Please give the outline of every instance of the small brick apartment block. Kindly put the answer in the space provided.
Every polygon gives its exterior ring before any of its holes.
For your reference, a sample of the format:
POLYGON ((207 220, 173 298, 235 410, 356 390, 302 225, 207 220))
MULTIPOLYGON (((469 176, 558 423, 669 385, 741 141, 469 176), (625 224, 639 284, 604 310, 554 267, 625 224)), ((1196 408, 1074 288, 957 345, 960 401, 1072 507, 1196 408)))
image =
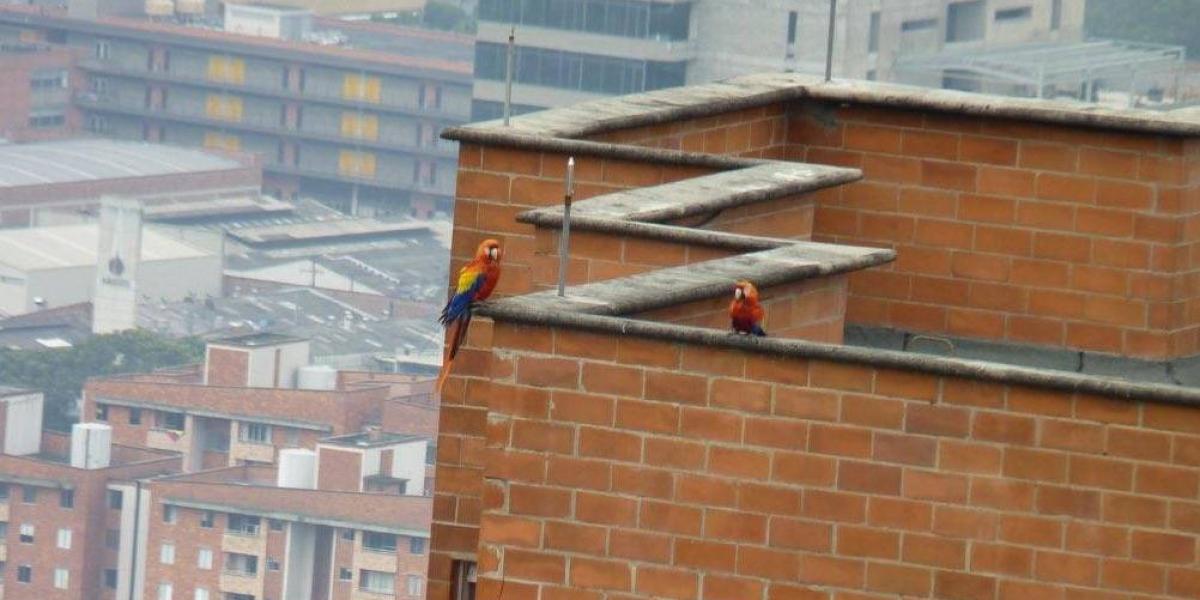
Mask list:
POLYGON ((441 398, 429 581, 429 599, 544 600, 846 600, 933 598, 963 600, 1200 598, 1200 314, 1195 309, 1200 290, 1200 123, 1170 114, 1097 107, 773 74, 611 99, 449 130, 460 149, 452 267, 460 266, 483 238, 496 237, 506 250, 497 297, 482 306, 441 398), (766 339, 731 335, 723 313, 738 277, 756 281, 767 306, 766 339), (555 293, 565 164, 577 160, 566 296, 555 293))
POLYGON ((73 49, 46 44, 34 36, 27 36, 13 40, 0 41, 0 117, 0 138, 14 142, 40 141, 71 136, 82 127, 82 115, 72 105, 73 93, 81 87, 82 75, 76 64, 81 52, 73 49))
POLYGON ((90 380, 85 387, 84 422, 67 434, 42 430, 42 394, 10 388, 0 389, 0 599, 97 600, 279 600, 297 598, 328 600, 420 599, 425 596, 432 497, 436 406, 432 404, 431 382, 400 375, 336 370, 309 364, 308 341, 269 333, 212 341, 200 367, 90 380))

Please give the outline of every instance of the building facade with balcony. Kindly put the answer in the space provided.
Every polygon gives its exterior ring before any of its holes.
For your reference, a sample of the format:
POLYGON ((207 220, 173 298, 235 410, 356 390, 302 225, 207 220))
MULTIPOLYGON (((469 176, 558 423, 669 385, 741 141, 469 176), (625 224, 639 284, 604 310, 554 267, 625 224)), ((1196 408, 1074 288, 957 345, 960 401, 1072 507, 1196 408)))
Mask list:
MULTIPOLYGON (((81 115, 81 128, 99 135, 255 153, 262 157, 267 192, 285 199, 301 194, 365 212, 426 212, 449 209, 455 146, 438 138, 441 128, 466 121, 470 108, 470 66, 464 62, 288 39, 245 35, 173 22, 159 22, 112 16, 84 20, 51 10, 6 6, 0 8, 0 41, 31 40, 69 48, 81 54, 79 67, 84 75, 71 104, 81 115)), ((470 42, 456 38, 438 43, 466 45, 470 42)), ((389 35, 403 37, 406 30, 397 27, 389 35)))
POLYGON ((81 74, 77 69, 78 50, 25 40, 19 37, 0 42, 0 107, 0 138, 15 142, 48 140, 66 136, 80 128, 82 117, 71 103, 73 93, 80 86, 81 74))

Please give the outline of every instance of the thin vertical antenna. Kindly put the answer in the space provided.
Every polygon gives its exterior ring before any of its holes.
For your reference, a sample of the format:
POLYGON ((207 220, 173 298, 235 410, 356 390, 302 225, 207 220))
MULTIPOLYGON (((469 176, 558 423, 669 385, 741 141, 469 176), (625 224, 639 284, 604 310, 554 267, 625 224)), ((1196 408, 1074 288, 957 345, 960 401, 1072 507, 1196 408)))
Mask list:
POLYGON ((511 113, 511 104, 512 88, 514 76, 515 42, 515 25, 510 31, 508 41, 506 63, 506 85, 503 118, 504 126, 509 126, 511 113))
POLYGON ((829 23, 827 42, 827 49, 825 75, 825 82, 830 82, 832 78, 832 72, 836 13, 837 0, 830 0, 829 23))
POLYGON ((573 194, 573 178, 575 163, 574 158, 570 157, 567 164, 567 168, 564 199, 564 207, 562 229, 559 244, 559 263, 557 292, 560 297, 565 296, 566 275, 569 261, 569 245, 571 210, 573 194))

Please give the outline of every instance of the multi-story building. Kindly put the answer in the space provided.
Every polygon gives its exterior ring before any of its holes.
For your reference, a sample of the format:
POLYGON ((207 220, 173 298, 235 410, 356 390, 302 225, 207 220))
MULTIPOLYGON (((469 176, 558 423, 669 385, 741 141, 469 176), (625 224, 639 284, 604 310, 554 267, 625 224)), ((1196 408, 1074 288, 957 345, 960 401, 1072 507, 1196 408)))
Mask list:
POLYGON ((81 73, 77 71, 78 50, 41 43, 22 41, 19 37, 0 42, 0 107, 0 138, 15 142, 46 140, 65 136, 79 129, 81 122, 80 114, 72 105, 73 92, 78 89, 81 73))
MULTIPOLYGON (((279 27, 279 36, 238 34, 179 21, 108 15, 86 18, 53 9, 0 5, 0 42, 29 40, 61 46, 85 54, 79 65, 85 77, 71 105, 80 112, 85 130, 105 136, 250 152, 261 155, 268 193, 287 200, 298 193, 328 201, 349 209, 359 206, 382 212, 449 210, 455 145, 438 139, 443 127, 465 121, 470 113, 471 76, 469 63, 435 58, 438 45, 470 43, 456 36, 410 45, 425 54, 404 54, 319 43, 306 36, 309 26, 279 27)), ((407 29, 392 28, 390 35, 404 37, 407 29)))
POLYGON ((186 472, 243 464, 274 464, 280 451, 287 448, 315 448, 319 439, 360 432, 368 424, 380 424, 388 398, 392 397, 390 384, 383 380, 372 384, 338 387, 338 372, 327 367, 309 365, 309 341, 273 334, 255 334, 210 342, 202 369, 98 378, 86 383, 81 414, 88 419, 112 425, 114 438, 119 442, 182 453, 186 472))
POLYGON ((570 600, 999 599, 1200 599, 1200 323, 1197 257, 1200 233, 1200 121, 1157 111, 1100 109, 1067 102, 988 96, 872 82, 832 82, 800 74, 768 73, 716 83, 607 99, 516 117, 510 128, 483 122, 447 133, 461 143, 452 267, 468 261, 480 240, 496 237, 505 246, 504 273, 493 297, 481 305, 443 393, 429 588, 430 600, 510 597, 570 600), (764 338, 730 334, 727 308, 737 279, 756 281, 766 310, 764 338), (557 255, 566 164, 575 161, 569 257, 557 255), (565 296, 555 293, 560 263, 567 266, 565 296), (501 209, 511 220, 476 218, 501 209))
MULTIPOLYGON (((514 115, 538 108, 566 105, 594 98, 718 80, 747 73, 777 71, 824 72, 830 2, 826 0, 572 0, 480 0, 475 66, 474 118, 492 118, 501 115, 505 91, 507 39, 513 26, 517 28, 512 97, 514 115)), ((920 81, 894 68, 900 56, 935 54, 944 50, 958 52, 981 46, 1080 40, 1082 33, 1084 0, 840 0, 838 4, 833 62, 835 77, 911 82, 942 87, 942 74, 920 81)))
POLYGON ((136 537, 135 504, 125 492, 134 487, 130 481, 178 472, 179 456, 172 453, 111 443, 111 430, 103 424, 76 425, 71 435, 41 429, 42 394, 0 387, 0 428, 3 432, 3 452, 0 456, 0 598, 12 599, 41 598, 57 600, 111 600, 128 598, 131 569, 128 559, 136 537))
MULTIPOLYGON (((144 598, 337 600, 385 598, 424 599, 431 497, 396 494, 394 489, 348 490, 328 485, 346 474, 346 464, 307 450, 288 450, 282 455, 278 470, 264 465, 246 465, 156 480, 145 488, 151 505, 145 561, 144 598)), ((397 452, 397 466, 411 458, 408 470, 425 468, 424 449, 419 455, 397 452)), ((384 435, 359 448, 380 448, 384 435)), ((393 447, 384 448, 385 459, 391 460, 393 447)), ((333 444, 355 444, 355 440, 345 439, 333 444)))

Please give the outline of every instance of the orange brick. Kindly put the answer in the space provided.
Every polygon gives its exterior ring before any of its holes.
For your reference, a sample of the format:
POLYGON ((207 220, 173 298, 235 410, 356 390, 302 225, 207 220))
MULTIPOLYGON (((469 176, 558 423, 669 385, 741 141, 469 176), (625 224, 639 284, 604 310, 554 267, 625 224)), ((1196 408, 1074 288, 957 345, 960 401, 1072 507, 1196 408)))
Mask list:
MULTIPOLYGON (((752 412, 765 413, 770 412, 772 391, 771 386, 764 384, 745 380, 720 378, 713 380, 711 394, 711 405, 752 412)), ((701 380, 690 385, 701 394, 701 401, 691 403, 703 403, 703 394, 705 390, 705 383, 701 380)), ((650 392, 648 379, 647 394, 650 392)))
POLYGON ((616 415, 615 421, 618 428, 626 428, 659 433, 675 433, 680 427, 680 412, 679 407, 673 405, 653 402, 646 402, 622 399, 617 402, 616 415))
POLYGON ((900 212, 907 214, 954 218, 957 213, 957 194, 945 191, 912 187, 905 187, 900 190, 898 205, 900 212))
POLYGON ((538 547, 541 536, 541 522, 533 519, 489 514, 482 517, 479 529, 479 541, 528 547, 538 547))
POLYGON ((1112 523, 1120 523, 1156 527, 1162 527, 1166 522, 1167 504, 1164 500, 1150 497, 1115 494, 1105 494, 1103 501, 1102 513, 1104 521, 1112 523))
POLYGON ((1042 421, 1039 444, 1045 447, 1077 452, 1098 454, 1103 451, 1105 444, 1105 430, 1099 425, 1062 420, 1046 419, 1042 421))
POLYGON ((958 407, 939 406, 916 403, 911 403, 907 406, 905 421, 905 431, 919 434, 950 437, 966 437, 969 428, 970 412, 958 407))
POLYGON ((764 583, 753 579, 731 577, 712 574, 705 574, 703 585, 703 599, 708 600, 741 600, 745 598, 759 598, 763 596, 764 583))
POLYGON ((982 440, 1024 445, 1032 445, 1036 428, 1034 418, 1004 413, 982 411, 976 413, 972 428, 972 437, 982 440))
POLYGON ((903 495, 908 498, 961 504, 967 502, 969 478, 961 475, 912 470, 908 469, 903 476, 903 495))
POLYGON ((944 189, 972 192, 976 190, 978 174, 978 169, 972 165, 953 162, 948 162, 925 160, 922 164, 921 182, 923 186, 944 189))
POLYGON ((637 568, 635 589, 640 594, 657 597, 672 598, 683 600, 698 598, 699 583, 698 576, 694 573, 679 569, 671 569, 642 565, 637 568))
POLYGON ((994 223, 1011 223, 1015 220, 1017 203, 1013 199, 992 196, 964 195, 959 199, 959 209, 958 216, 961 220, 994 223))
POLYGON ((590 427, 581 427, 579 437, 579 456, 600 458, 630 462, 637 462, 641 460, 641 437, 628 432, 590 427))
POLYGON ((1101 506, 1101 497, 1099 492, 1090 490, 1081 490, 1069 487, 1047 486, 1039 486, 1037 496, 1037 509, 1039 514, 1054 515, 1063 515, 1094 520, 1099 518, 1101 506))
POLYGON ((944 439, 939 441, 940 451, 939 468, 949 471, 979 474, 1000 474, 1003 460, 1002 450, 996 446, 944 439))
POLYGON ((563 518, 569 516, 571 509, 571 495, 570 491, 514 484, 509 487, 509 505, 511 513, 539 516, 563 518))
POLYGON ((829 524, 811 521, 773 517, 770 522, 768 545, 772 547, 793 550, 801 550, 817 552, 828 552, 832 549, 833 527, 829 524))
MULTIPOLYGON (((686 436, 711 441, 741 442, 744 418, 734 413, 730 412, 690 407, 685 407, 681 414, 680 423, 680 432, 686 436)), ((664 420, 663 427, 667 426, 664 420)))
POLYGON ((1135 491, 1139 493, 1160 496, 1168 496, 1191 499, 1196 499, 1200 482, 1200 475, 1193 469, 1144 464, 1140 464, 1137 468, 1135 479, 1135 491))
POLYGON ((580 588, 625 591, 629 591, 631 587, 632 575, 630 565, 619 561, 600 560, 582 557, 572 557, 571 561, 570 578, 570 584, 580 588))
POLYGON ((809 451, 817 453, 866 458, 870 456, 871 438, 871 430, 833 425, 813 424, 809 431, 809 451))
POLYGON ((631 526, 637 521, 637 502, 633 500, 616 496, 605 495, 582 491, 576 493, 575 518, 582 522, 610 525, 631 526))
POLYGON ((836 463, 834 459, 803 453, 796 453, 776 452, 772 459, 772 471, 771 480, 802 485, 825 486, 832 486, 836 476, 836 463))
POLYGON ((917 564, 949 569, 963 569, 966 564, 966 555, 967 545, 965 541, 936 536, 926 535, 904 534, 902 561, 917 564))
POLYGON ((737 502, 737 486, 729 480, 699 475, 680 474, 676 478, 676 500, 680 502, 713 506, 722 506, 735 507, 737 502))
POLYGON ((1069 172, 1075 172, 1078 161, 1078 151, 1069 145, 1025 140, 1020 143, 1019 166, 1030 169, 1069 172))
MULTIPOLYGON (((559 521, 546 521, 544 529, 544 547, 548 549, 562 550, 597 555, 602 555, 605 551, 607 544, 607 533, 604 528, 559 521)), ((576 576, 572 564, 572 579, 576 576)))
POLYGON ((1040 600, 1062 600, 1064 596, 1064 589, 1060 586, 1025 581, 1007 580, 1000 580, 998 595, 999 600, 1023 600, 1033 598, 1040 600))
POLYGON ((846 149, 896 154, 901 154, 902 142, 902 130, 888 127, 880 127, 854 123, 846 125, 844 143, 846 149))
POLYGON ((899 400, 854 394, 845 394, 842 399, 841 408, 841 422, 846 423, 876 428, 899 429, 903 423, 905 403, 899 400))
POLYGON ((634 560, 669 563, 672 551, 672 540, 671 536, 623 529, 613 529, 610 534, 609 551, 610 556, 634 560))
POLYGON ((839 412, 839 399, 837 393, 803 387, 775 386, 775 392, 774 413, 782 416, 800 418, 810 420, 837 421, 839 412))
POLYGON ((933 531, 938 534, 955 538, 963 538, 983 540, 990 540, 995 539, 999 524, 996 514, 989 511, 954 507, 946 505, 936 505, 934 509, 934 516, 933 531))
POLYGON ((1073 521, 1067 524, 1065 548, 1071 551, 1104 556, 1121 557, 1129 556, 1130 540, 1129 532, 1126 528, 1104 526, 1098 524, 1073 521))
POLYGON ((517 381, 524 384, 540 387, 557 387, 574 389, 578 387, 580 366, 578 360, 572 360, 553 358, 538 358, 522 356, 518 358, 517 381))
POLYGON ((737 547, 733 544, 678 538, 674 540, 674 566, 687 567, 704 570, 731 572, 735 571, 737 547))
POLYGON ((971 480, 970 503, 974 505, 1014 511, 1026 511, 1031 510, 1034 504, 1036 486, 1029 482, 999 478, 986 478, 976 477, 971 480))
POLYGON ((1009 278, 1010 258, 1001 256, 976 254, 957 253, 953 256, 951 269, 955 276, 974 280, 995 281, 1005 281, 1009 278))
POLYGON ((746 444, 786 449, 803 450, 807 447, 807 424, 803 422, 781 420, 777 418, 748 418, 745 423, 745 429, 744 440, 746 444))
POLYGON ((1003 515, 1000 520, 1000 538, 1005 541, 1027 545, 1055 548, 1061 547, 1063 539, 1063 528, 1062 523, 1054 519, 1013 515, 1003 515))
MULTIPOLYGON (((1109 453, 1117 456, 1147 460, 1160 461, 1168 461, 1170 456, 1171 436, 1159 432, 1119 427, 1109 427, 1107 434, 1107 449, 1109 453)), ((1147 426, 1157 426, 1147 422, 1147 426)))
POLYGON ((973 227, 968 224, 956 222, 921 218, 916 221, 914 233, 914 238, 918 243, 939 248, 971 249, 973 245, 973 227))
POLYGON ((1033 551, 1024 547, 996 544, 977 543, 972 546, 970 563, 972 571, 1027 578, 1031 576, 1033 561, 1033 551))
POLYGON ((960 154, 961 159, 966 162, 974 162, 1008 166, 1016 165, 1018 145, 1016 141, 1000 138, 965 135, 961 137, 960 154))
POLYGON ((1132 555, 1134 559, 1161 563, 1190 564, 1194 562, 1196 557, 1196 541, 1194 536, 1142 531, 1134 531, 1132 535, 1132 555))
POLYGON ((1101 584, 1107 588, 1155 594, 1161 593, 1165 588, 1166 572, 1164 568, 1158 566, 1119 560, 1105 560, 1102 564, 1101 584))
POLYGON ((875 432, 872 450, 872 456, 875 460, 921 466, 933 466, 936 460, 937 444, 935 440, 915 436, 890 434, 882 432, 875 432))
POLYGON ((1097 264, 1124 268, 1145 269, 1149 266, 1150 246, 1142 242, 1124 242, 1112 240, 1096 239, 1093 243, 1094 256, 1097 264))
POLYGON ((612 490, 615 492, 635 495, 643 497, 672 498, 674 489, 674 481, 672 472, 664 470, 625 465, 614 465, 612 471, 612 490))
POLYGON ((561 454, 572 454, 574 446, 574 431, 572 427, 543 422, 523 420, 517 420, 513 422, 512 437, 512 444, 514 448, 551 452, 561 454))
POLYGON ((1003 472, 1006 476, 1049 482, 1066 482, 1067 460, 1066 454, 1028 449, 1010 446, 1005 449, 1003 472))
POLYGON ((802 557, 798 580, 803 583, 807 583, 857 589, 862 587, 865 574, 865 564, 863 560, 839 558, 814 554, 809 554, 802 557))
POLYGON ((840 461, 838 468, 838 489, 849 491, 888 495, 899 495, 901 487, 901 469, 897 467, 845 461, 840 461))
POLYGON ((644 463, 648 464, 681 469, 698 469, 704 466, 706 450, 704 444, 670 438, 647 437, 645 441, 644 463))
POLYGON ((1029 256, 1032 251, 1033 234, 1029 231, 1011 228, 1006 226, 994 227, 979 225, 976 229, 974 248, 981 252, 986 252, 1004 254, 1015 256, 1029 256))
MULTIPOLYGON (((800 555, 793 551, 778 551, 748 546, 740 546, 738 554, 738 560, 737 573, 742 575, 767 578, 778 581, 791 581, 795 579, 800 565, 800 555)), ((771 598, 783 598, 772 595, 771 598)), ((794 596, 785 596, 790 599, 794 596)))
POLYGON ((1037 197, 1043 199, 1086 204, 1093 202, 1096 195, 1096 187, 1095 180, 1089 177, 1084 177, 1051 173, 1040 173, 1037 178, 1037 197))
POLYGON ((1192 569, 1172 569, 1169 574, 1168 589, 1172 595, 1183 597, 1200 597, 1200 570, 1192 569))
POLYGON ((708 537, 760 545, 766 543, 767 523, 767 518, 761 515, 716 509, 709 509, 705 511, 704 524, 704 535, 708 537))
POLYGON ((1073 455, 1070 459, 1070 482, 1074 485, 1080 486, 1095 487, 1124 491, 1132 490, 1133 472, 1133 467, 1131 463, 1104 458, 1073 455))
POLYGON ((951 404, 983 407, 1000 408, 1004 406, 1005 391, 1003 386, 989 383, 950 378, 946 378, 943 382, 942 394, 941 398, 943 402, 951 404))
POLYGON ((996 578, 950 571, 939 571, 935 573, 934 597, 941 598, 950 598, 958 600, 992 600, 996 594, 996 578))
POLYGON ((588 362, 583 364, 582 375, 582 385, 586 390, 598 393, 605 393, 633 397, 641 397, 644 384, 644 373, 643 369, 588 362))
POLYGON ((1163 429, 1193 433, 1200 433, 1200 415, 1193 408, 1189 407, 1161 404, 1146 404, 1143 408, 1143 425, 1150 428, 1163 429))
POLYGON ((917 596, 926 597, 931 589, 932 581, 932 572, 928 569, 918 568, 909 566, 880 563, 868 563, 866 587, 870 590, 899 595, 899 597, 917 596))
POLYGON ((1035 575, 1038 579, 1082 586, 1094 586, 1098 584, 1099 568, 1099 560, 1095 558, 1063 553, 1039 551, 1035 558, 1035 575))
POLYGON ((855 557, 869 557, 895 560, 899 557, 900 547, 900 537, 898 533, 877 529, 839 525, 837 533, 837 544, 836 551, 839 555, 855 557))
POLYGON ((1059 391, 1012 387, 1009 391, 1008 398, 1008 407, 1011 411, 1065 417, 1071 415, 1073 399, 1070 395, 1059 391))
POLYGON ((1106 180, 1098 182, 1097 188, 1097 204, 1103 206, 1142 210, 1146 210, 1153 206, 1154 200, 1154 191, 1152 187, 1144 184, 1120 181, 1106 180))
POLYGON ((871 526, 918 531, 929 530, 932 525, 932 506, 927 503, 894 498, 876 496, 869 499, 867 521, 871 526))
POLYGON ((1034 196, 1036 185, 1036 173, 1027 170, 985 166, 980 166, 978 178, 978 193, 1018 198, 1030 198, 1034 196))
POLYGON ((959 136, 952 134, 919 130, 904 130, 902 138, 902 151, 905 155, 952 160, 958 159, 959 147, 959 136))
POLYGON ((1118 152, 1102 149, 1085 147, 1079 150, 1079 172, 1109 178, 1136 179, 1138 171, 1138 153, 1118 152))
POLYGON ((679 364, 679 349, 677 345, 651 340, 647 340, 630 337, 623 337, 618 340, 618 362, 646 367, 677 368, 679 364))
POLYGON ((854 523, 861 523, 865 521, 866 515, 866 498, 862 496, 811 489, 805 491, 802 512, 803 516, 815 519, 854 523))

